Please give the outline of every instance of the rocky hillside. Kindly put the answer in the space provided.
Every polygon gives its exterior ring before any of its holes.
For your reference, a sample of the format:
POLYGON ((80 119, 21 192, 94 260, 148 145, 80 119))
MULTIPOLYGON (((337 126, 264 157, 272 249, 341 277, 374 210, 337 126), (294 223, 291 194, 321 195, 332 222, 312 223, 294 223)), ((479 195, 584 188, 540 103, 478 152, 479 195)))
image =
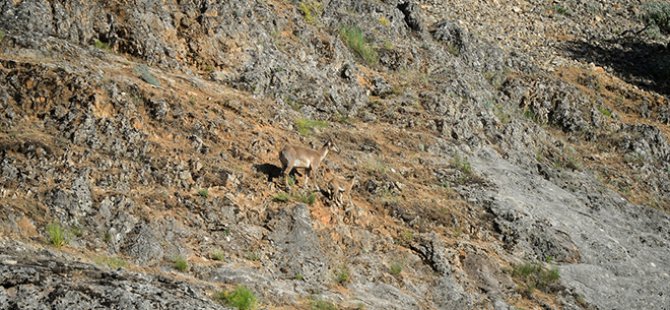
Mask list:
POLYGON ((643 1, 505 0, 488 1, 380 0, 126 1, 0 0, 0 309, 608 309, 668 309, 670 302, 670 95, 668 72, 670 57, 664 37, 642 29, 643 1), (341 151, 329 153, 307 187, 302 169, 285 183, 277 153, 287 144, 317 148, 331 138, 341 151), (325 190, 331 178, 342 178, 350 187, 340 205, 325 190))

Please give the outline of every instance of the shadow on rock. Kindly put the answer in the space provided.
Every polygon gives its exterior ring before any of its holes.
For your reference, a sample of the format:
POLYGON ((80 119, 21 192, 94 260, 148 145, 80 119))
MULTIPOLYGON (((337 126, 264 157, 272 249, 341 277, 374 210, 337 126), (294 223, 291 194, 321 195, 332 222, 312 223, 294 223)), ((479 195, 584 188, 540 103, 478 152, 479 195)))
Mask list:
POLYGON ((594 43, 573 41, 566 44, 564 48, 570 55, 576 59, 593 63, 597 65, 610 67, 618 75, 623 79, 640 87, 666 95, 670 95, 670 48, 659 44, 650 44, 629 37, 620 39, 594 43))
POLYGON ((275 165, 267 163, 263 163, 265 164, 258 164, 253 166, 255 170, 264 174, 268 177, 268 182, 272 182, 275 178, 280 177, 282 174, 282 168, 279 167, 275 165))

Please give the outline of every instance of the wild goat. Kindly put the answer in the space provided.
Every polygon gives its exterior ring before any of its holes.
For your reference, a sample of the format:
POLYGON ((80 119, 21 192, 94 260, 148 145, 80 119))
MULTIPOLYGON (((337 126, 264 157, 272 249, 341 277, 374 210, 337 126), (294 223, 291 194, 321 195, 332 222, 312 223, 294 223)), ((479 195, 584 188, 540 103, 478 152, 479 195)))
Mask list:
POLYGON ((351 195, 352 188, 357 182, 356 176, 353 176, 348 185, 346 180, 340 177, 335 176, 328 183, 327 192, 330 200, 335 203, 336 206, 341 207, 344 205, 344 196, 346 195, 348 198, 349 205, 353 206, 351 195))
MULTIPOLYGON (((287 145, 280 151, 279 156, 282 166, 282 173, 286 185, 288 188, 287 175, 295 168, 304 168, 308 174, 305 177, 305 182, 303 186, 307 186, 309 177, 313 177, 314 171, 318 169, 320 165, 330 150, 337 152, 339 152, 339 150, 330 138, 322 147, 320 150, 316 150, 292 145, 287 145)), ((320 190, 317 182, 316 184, 317 189, 320 190)))

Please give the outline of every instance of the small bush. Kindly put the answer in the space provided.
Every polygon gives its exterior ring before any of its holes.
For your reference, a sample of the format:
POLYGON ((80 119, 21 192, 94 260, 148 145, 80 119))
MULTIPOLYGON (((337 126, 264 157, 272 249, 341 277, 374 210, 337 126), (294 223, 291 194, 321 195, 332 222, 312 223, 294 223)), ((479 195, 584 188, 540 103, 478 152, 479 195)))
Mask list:
POLYGON ((220 250, 216 250, 210 253, 210 258, 217 261, 223 261, 225 258, 224 252, 220 250))
POLYGON ((379 60, 378 52, 369 44, 365 38, 363 33, 360 28, 353 26, 349 27, 344 27, 340 30, 340 34, 345 44, 364 60, 367 64, 372 65, 377 64, 379 60))
POLYGON ((69 239, 67 231, 58 223, 53 222, 47 225, 46 230, 49 238, 49 242, 54 246, 59 248, 65 245, 69 242, 68 238, 69 239))
POLYGON ((304 276, 300 273, 296 273, 294 277, 294 280, 303 281, 304 281, 304 276))
POLYGON ((2 42, 5 36, 5 35, 4 31, 0 30, 0 43, 2 42))
POLYGON ((473 173, 471 166, 467 159, 463 158, 459 155, 455 155, 450 162, 450 163, 453 168, 457 169, 467 176, 472 175, 473 173))
POLYGON ((385 27, 389 27, 391 23, 389 19, 385 16, 380 16, 378 20, 381 25, 385 27))
POLYGON ((318 18, 323 12, 323 5, 319 1, 311 0, 304 0, 300 2, 298 9, 305 19, 309 24, 315 24, 318 18))
POLYGON ((146 65, 139 65, 134 68, 135 73, 139 75, 141 79, 150 84, 157 87, 160 87, 160 81, 151 73, 146 65))
POLYGON ((306 136, 313 132, 315 129, 322 128, 327 128, 328 126, 328 122, 320 120, 314 120, 302 118, 295 121, 295 125, 297 130, 301 135, 306 136))
POLYGON ((208 190, 209 189, 204 188, 206 189, 201 189, 198 191, 198 195, 204 198, 208 198, 209 195, 208 190))
POLYGON ((554 5, 552 9, 555 12, 559 14, 569 16, 571 15, 569 10, 565 7, 560 5, 554 5))
POLYGON ((290 196, 286 193, 284 192, 282 192, 277 194, 273 197, 273 201, 278 202, 287 202, 290 200, 290 196))
POLYGON ((311 309, 314 310, 335 310, 339 309, 332 303, 324 300, 313 300, 311 303, 311 309))
POLYGON ((222 300, 226 305, 232 307, 236 308, 240 310, 249 310, 256 309, 257 305, 257 299, 253 292, 249 289, 241 285, 236 287, 233 291, 221 292, 218 295, 218 299, 222 300))
POLYGON ((174 268, 179 271, 181 272, 185 272, 189 269, 189 265, 187 260, 184 258, 180 256, 174 259, 174 268))
POLYGON ((511 275, 521 282, 524 287, 525 293, 529 295, 536 289, 539 289, 543 291, 548 292, 554 284, 558 281, 560 277, 558 269, 554 267, 552 268, 548 268, 539 263, 527 263, 515 266, 511 275))
POLYGON ((670 2, 664 1, 660 1, 656 2, 647 3, 643 8, 644 12, 642 16, 642 19, 645 24, 645 28, 651 27, 656 28, 662 33, 666 35, 670 34, 670 2))
POLYGON ((310 205, 312 205, 314 204, 316 200, 316 196, 314 192, 311 193, 307 195, 305 194, 301 194, 297 196, 296 195, 296 200, 303 203, 310 205))
POLYGON ((128 265, 126 261, 120 258, 114 257, 102 256, 100 256, 94 259, 94 263, 106 266, 112 269, 119 269, 124 268, 128 265))
POLYGON ((608 108, 603 106, 600 106, 597 108, 600 113, 605 116, 609 118, 613 117, 612 116, 612 113, 608 108))
POLYGON ((402 266, 399 262, 395 262, 391 264, 389 268, 389 273, 394 276, 396 276, 396 277, 400 275, 402 271, 402 266))
POLYGON ((94 46, 99 49, 104 50, 110 50, 110 46, 106 43, 99 40, 100 39, 95 39, 94 42, 94 46))
POLYGON ((350 280, 350 274, 349 270, 346 266, 342 266, 336 273, 336 280, 338 284, 343 285, 347 284, 350 280))

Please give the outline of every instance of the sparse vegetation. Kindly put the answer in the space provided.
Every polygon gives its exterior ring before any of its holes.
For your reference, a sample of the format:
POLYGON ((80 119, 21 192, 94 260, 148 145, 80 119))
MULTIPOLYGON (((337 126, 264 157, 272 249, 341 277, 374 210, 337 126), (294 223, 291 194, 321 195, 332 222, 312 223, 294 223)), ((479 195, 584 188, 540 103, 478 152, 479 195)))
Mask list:
POLYGON ((135 73, 139 75, 141 79, 150 84, 157 87, 160 87, 160 81, 151 73, 146 65, 138 65, 134 68, 135 73))
POLYGON ((303 281, 304 281, 304 276, 300 273, 296 273, 294 276, 294 280, 303 281))
POLYGON ((0 30, 0 43, 2 42, 5 36, 5 35, 4 31, 0 30))
POLYGON ((651 28, 656 29, 665 35, 670 34, 670 2, 664 1, 658 1, 645 4, 643 8, 644 12, 642 16, 642 19, 645 24, 645 29, 642 30, 651 28))
POLYGON ((313 192, 312 192, 308 194, 300 194, 295 197, 297 201, 310 205, 312 205, 315 203, 316 199, 316 194, 313 192))
POLYGON ((612 116, 612 113, 607 107, 603 106, 598 106, 597 108, 600 113, 605 116, 609 118, 613 117, 612 116))
POLYGON ((276 202, 287 202, 291 199, 290 198, 289 194, 282 192, 277 194, 273 197, 273 201, 276 202))
POLYGON ((554 284, 558 281, 560 277, 558 269, 554 267, 546 267, 540 263, 527 263, 515 266, 512 272, 512 276, 522 284, 524 291, 527 295, 531 295, 535 289, 539 289, 545 292, 549 292, 554 284))
POLYGON ((184 258, 180 256, 177 257, 176 256, 173 262, 175 264, 173 265, 175 269, 181 272, 185 272, 188 271, 189 267, 188 261, 184 258))
POLYGON ((381 25, 385 27, 389 27, 391 23, 389 19, 385 16, 380 16, 378 20, 381 25))
POLYGON ((361 29, 357 27, 353 26, 347 26, 349 27, 344 27, 340 30, 340 34, 345 44, 351 49, 359 56, 369 65, 374 65, 378 63, 379 57, 377 51, 367 42, 361 29))
POLYGON ((98 265, 101 265, 106 266, 112 269, 119 269, 124 268, 129 264, 124 260, 122 259, 117 257, 103 256, 99 256, 94 259, 94 263, 98 265))
POLYGON ((238 285, 234 290, 230 291, 220 292, 217 297, 218 299, 222 301, 228 306, 233 307, 240 310, 251 310, 256 309, 258 303, 257 298, 253 292, 249 289, 242 285, 238 285))
POLYGON ((315 120, 303 118, 299 118, 295 122, 296 129, 300 135, 306 136, 310 135, 314 130, 322 128, 328 128, 328 122, 321 120, 315 120))
POLYGON ((316 201, 316 195, 314 192, 306 193, 302 193, 290 195, 290 194, 283 192, 273 195, 273 201, 276 202, 283 202, 281 203, 287 202, 291 200, 307 204, 312 206, 316 201))
POLYGON ((198 191, 198 194, 200 197, 207 198, 209 197, 209 194, 208 189, 204 188, 198 191))
POLYGON ((312 300, 311 305, 311 309, 314 310, 337 310, 338 308, 332 303, 324 300, 318 299, 314 300, 312 300))
POLYGON ((210 253, 210 257, 212 260, 219 261, 223 261, 225 258, 224 252, 220 250, 215 250, 210 253))
POLYGON ((404 245, 407 245, 414 241, 414 235, 412 231, 410 230, 405 230, 399 234, 399 242, 404 245))
POLYGON ((400 275, 403 269, 402 264, 398 262, 394 262, 390 265, 389 269, 389 273, 394 276, 396 277, 400 275))
POLYGON ((315 24, 320 16, 323 12, 323 5, 321 2, 313 0, 304 0, 299 3, 298 9, 304 17, 306 22, 310 24, 315 24))
POLYGON ((254 261, 260 261, 260 256, 257 252, 253 251, 250 251, 246 253, 245 257, 247 260, 254 261))
POLYGON ((464 158, 457 154, 451 159, 450 163, 452 167, 458 170, 464 174, 466 176, 471 176, 473 173, 470 163, 464 158))
POLYGON ((556 13, 562 15, 569 16, 571 15, 569 10, 565 7, 557 4, 552 7, 552 10, 556 13))
POLYGON ((49 241, 55 247, 59 248, 67 244, 69 241, 68 233, 66 229, 62 227, 59 223, 53 222, 46 226, 46 231, 48 235, 49 241))
POLYGON ((336 273, 336 282, 341 285, 346 285, 350 280, 350 272, 347 266, 343 266, 337 270, 336 273))
POLYGON ((109 50, 111 49, 109 45, 107 43, 103 42, 98 39, 95 39, 93 45, 98 49, 105 50, 109 50))

